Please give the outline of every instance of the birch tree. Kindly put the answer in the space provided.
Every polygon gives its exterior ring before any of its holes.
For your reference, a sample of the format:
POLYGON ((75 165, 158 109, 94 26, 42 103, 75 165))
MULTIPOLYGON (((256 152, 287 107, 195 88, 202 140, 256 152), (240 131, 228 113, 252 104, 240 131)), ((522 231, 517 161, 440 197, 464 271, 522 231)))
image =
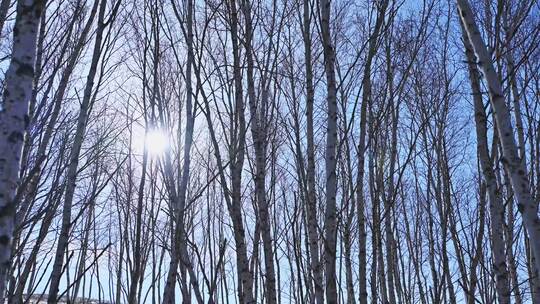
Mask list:
POLYGON ((518 204, 518 209, 522 215, 525 227, 530 238, 533 251, 536 263, 536 268, 540 270, 540 223, 537 213, 537 207, 531 194, 526 165, 519 156, 510 115, 504 96, 501 84, 495 71, 491 58, 483 41, 478 28, 474 19, 474 15, 469 4, 466 0, 457 1, 460 16, 469 41, 477 57, 478 63, 487 83, 491 106, 493 107, 497 124, 497 130, 501 143, 503 154, 503 162, 510 175, 510 179, 518 204))
POLYGON ((337 181, 336 167, 337 165, 336 152, 338 135, 337 134, 337 92, 335 72, 335 48, 330 30, 330 15, 331 8, 330 1, 322 0, 319 3, 321 11, 321 41, 323 45, 327 93, 327 115, 325 165, 326 192, 325 196, 326 207, 324 229, 324 256, 326 279, 326 297, 327 303, 337 303, 336 260, 336 234, 337 226, 336 203, 337 181))
POLYGON ((11 265, 11 245, 15 221, 15 213, 17 208, 14 204, 14 197, 19 178, 20 159, 22 146, 28 122, 28 107, 32 90, 32 84, 34 76, 34 69, 36 45, 40 17, 45 6, 45 1, 39 0, 35 1, 17 1, 17 14, 14 27, 13 42, 13 54, 6 75, 2 106, 0 113, 0 144, 2 156, 0 162, 0 299, 3 299, 7 280, 6 276, 11 265))
POLYGON ((392 1, 182 1, 49 0, 36 19, 32 11, 33 33, 16 30, 22 23, 16 9, 31 2, 1 0, 0 5, 0 62, 0 85, 7 91, 0 116, 1 130, 15 131, 19 152, 4 144, 5 170, 15 183, 7 184, 11 214, 0 212, 1 223, 12 223, 3 281, 7 303, 48 302, 173 303, 407 303, 537 303, 540 298, 537 261, 536 202, 540 192, 540 80, 538 68, 540 30, 538 1, 511 3, 503 1, 474 3, 477 27, 467 1, 458 1, 459 18, 455 18, 456 4, 432 0, 415 3, 392 1), (20 95, 12 90, 21 90, 27 103, 20 120, 11 119, 7 99, 16 96, 12 105, 20 105, 20 95), (7 65, 11 65, 34 66, 33 77, 7 65), (17 156, 20 165, 12 171, 6 157, 17 156), (32 37, 35 48, 16 52, 32 37))

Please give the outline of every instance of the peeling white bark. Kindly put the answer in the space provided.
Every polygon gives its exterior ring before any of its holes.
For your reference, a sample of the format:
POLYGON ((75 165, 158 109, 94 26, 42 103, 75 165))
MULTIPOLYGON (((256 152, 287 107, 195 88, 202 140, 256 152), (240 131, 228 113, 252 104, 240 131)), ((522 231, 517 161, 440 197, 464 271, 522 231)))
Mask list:
POLYGON ((503 162, 508 172, 518 205, 518 209, 523 218, 523 221, 530 239, 530 244, 533 250, 537 269, 540 269, 540 220, 537 213, 537 202, 535 202, 531 194, 526 166, 519 155, 511 119, 510 112, 506 104, 501 84, 492 62, 491 57, 484 43, 479 30, 475 22, 473 13, 467 0, 457 0, 458 8, 460 16, 467 34, 468 39, 471 44, 478 59, 478 63, 486 81, 490 98, 491 105, 493 109, 503 153, 503 162))
POLYGON ((13 233, 16 207, 14 200, 15 193, 19 180, 20 161, 24 136, 28 123, 28 108, 32 90, 36 45, 41 13, 45 0, 19 0, 17 4, 17 15, 13 32, 13 45, 12 58, 5 77, 5 87, 0 112, 0 302, 2 302, 6 283, 6 276, 10 267, 11 245, 13 233))
POLYGON ((500 190, 499 190, 491 158, 489 155, 487 137, 487 120, 481 95, 480 82, 480 74, 474 63, 474 52, 464 32, 464 44, 466 56, 468 62, 469 76, 473 96, 475 115, 475 120, 477 140, 477 151, 481 169, 483 174, 487 189, 489 200, 489 207, 491 220, 490 224, 491 232, 493 264, 497 289, 498 298, 500 303, 509 303, 510 299, 510 293, 508 279, 508 271, 506 263, 504 235, 504 206, 500 190))

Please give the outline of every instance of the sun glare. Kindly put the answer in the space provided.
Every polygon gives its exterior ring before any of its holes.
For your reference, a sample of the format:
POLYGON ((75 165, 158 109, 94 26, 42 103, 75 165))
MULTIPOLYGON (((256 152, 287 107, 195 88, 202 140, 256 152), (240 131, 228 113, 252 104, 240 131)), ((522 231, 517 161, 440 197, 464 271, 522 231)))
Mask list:
POLYGON ((169 143, 168 137, 165 132, 161 130, 156 129, 154 130, 150 130, 146 135, 146 148, 149 154, 156 156, 163 154, 167 148, 169 143))

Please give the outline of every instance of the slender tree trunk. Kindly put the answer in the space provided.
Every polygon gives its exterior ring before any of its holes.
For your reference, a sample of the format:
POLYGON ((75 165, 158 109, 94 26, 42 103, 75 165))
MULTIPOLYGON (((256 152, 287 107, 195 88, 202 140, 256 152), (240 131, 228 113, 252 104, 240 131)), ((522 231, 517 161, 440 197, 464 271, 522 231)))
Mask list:
POLYGON ((476 290, 478 285, 478 281, 477 268, 480 263, 482 256, 483 251, 482 246, 484 235, 485 218, 486 202, 486 189, 485 182, 480 181, 479 192, 479 203, 478 222, 479 220, 478 228, 478 232, 475 239, 475 252, 473 258, 471 259, 469 279, 469 284, 466 296, 466 304, 472 304, 476 303, 476 290))
MULTIPOLYGON (((389 171, 387 180, 388 188, 387 192, 382 191, 384 198, 384 206, 385 210, 384 217, 384 225, 386 241, 385 247, 386 251, 387 276, 388 292, 388 299, 390 304, 396 304, 395 294, 395 286, 394 277, 398 270, 394 268, 395 265, 393 257, 396 253, 394 249, 394 237, 392 229, 393 208, 395 195, 394 174, 398 153, 398 144, 397 139, 399 112, 399 104, 394 101, 394 73, 392 65, 392 60, 390 46, 390 42, 388 42, 386 48, 386 57, 387 69, 386 84, 388 92, 388 99, 390 110, 388 125, 391 126, 390 133, 390 140, 389 171)), ((384 173, 384 167, 380 170, 384 173)))
POLYGON ((56 303, 58 299, 59 286, 64 262, 64 255, 67 248, 71 226, 71 211, 76 184, 80 154, 89 115, 91 110, 92 98, 95 77, 97 73, 98 65, 101 54, 103 35, 105 27, 105 12, 107 1, 102 0, 100 4, 98 16, 98 26, 95 39, 91 65, 87 76, 87 80, 77 122, 77 126, 74 137, 69 159, 69 165, 66 180, 67 180, 62 217, 61 229, 56 250, 49 289, 48 302, 50 304, 56 303))
MULTIPOLYGON (((507 201, 507 222, 505 226, 507 250, 507 258, 510 282, 511 282, 511 289, 515 296, 515 304, 522 304, 521 290, 518 278, 518 273, 515 256, 512 247, 514 239, 514 231, 515 227, 514 220, 514 199, 513 195, 509 195, 509 199, 507 201)), ((516 129, 518 137, 519 153, 522 162, 526 163, 524 127, 522 119, 521 108, 516 78, 516 73, 512 56, 510 51, 508 51, 507 59, 510 87, 512 94, 512 99, 514 107, 514 113, 516 125, 516 129)), ((531 291, 533 303, 540 303, 540 294, 539 290, 531 291)), ((533 280, 538 281, 538 270, 536 270, 533 280)))
POLYGON ((327 94, 327 119, 325 161, 326 195, 326 204, 324 230, 324 256, 326 279, 326 299, 328 304, 333 304, 338 302, 336 275, 336 233, 337 229, 336 196, 337 186, 336 169, 337 161, 336 157, 337 139, 337 90, 335 72, 335 50, 330 30, 330 18, 331 4, 329 0, 320 0, 321 24, 321 35, 323 48, 326 78, 327 94))
POLYGON ((384 148, 383 138, 386 134, 378 133, 378 146, 376 143, 374 175, 374 184, 372 185, 373 197, 372 201, 374 205, 374 215, 373 217, 374 233, 376 237, 376 245, 378 253, 377 256, 377 264, 378 266, 376 274, 378 278, 378 286, 380 290, 381 301, 384 303, 389 303, 388 294, 388 283, 386 279, 387 275, 386 271, 383 247, 383 234, 382 227, 384 214, 382 209, 383 201, 382 203, 384 188, 384 170, 386 150, 384 148))
POLYGON ((24 136, 28 126, 28 107, 32 92, 32 85, 34 77, 34 70, 36 43, 40 21, 45 2, 44 0, 18 0, 17 5, 17 14, 14 26, 12 56, 11 62, 5 75, 5 84, 0 112, 0 301, 3 301, 7 278, 11 265, 11 245, 15 224, 15 215, 17 208, 14 199, 19 178, 20 161, 24 136))
POLYGON ((240 53, 240 47, 238 35, 239 32, 238 27, 238 14, 236 4, 236 0, 230 0, 231 36, 233 51, 233 71, 235 94, 235 101, 234 105, 238 123, 238 132, 235 146, 232 150, 231 161, 235 163, 231 167, 231 183, 232 187, 231 200, 231 214, 237 250, 237 261, 238 275, 241 283, 239 296, 242 304, 249 304, 254 303, 253 286, 253 275, 250 270, 247 254, 245 231, 243 224, 241 192, 242 185, 241 180, 245 154, 245 141, 246 125, 244 113, 244 108, 240 53))
MULTIPOLYGON (((188 55, 188 60, 186 66, 186 124, 183 151, 183 163, 178 192, 176 216, 176 231, 175 236, 179 239, 173 240, 173 244, 180 243, 172 246, 178 247, 178 256, 174 259, 179 259, 183 266, 188 270, 190 277, 190 281, 195 294, 196 299, 199 304, 203 303, 202 297, 200 293, 197 278, 188 254, 187 247, 187 236, 185 230, 185 223, 184 223, 188 184, 190 179, 191 149, 193 143, 193 139, 195 116, 193 104, 192 71, 194 62, 193 37, 193 0, 186 0, 186 13, 187 21, 186 40, 188 55)), ((174 290, 175 284, 172 282, 167 282, 163 303, 175 303, 174 290)), ((176 273, 177 262, 176 267, 172 265, 168 272, 176 273)), ((169 276, 168 279, 177 277, 175 276, 169 276)), ((184 303, 188 300, 184 298, 184 303)))
POLYGON ((315 169, 314 127, 313 117, 314 103, 314 94, 312 56, 311 24, 310 7, 310 1, 303 0, 303 31, 302 31, 304 46, 304 56, 306 79, 306 119, 307 162, 307 188, 306 203, 308 244, 310 256, 310 278, 313 282, 316 304, 324 304, 324 294, 323 271, 319 255, 319 237, 317 219, 317 203, 316 192, 315 169))
POLYGON ((486 80, 491 104, 494 111, 494 117, 497 123, 497 131, 499 135, 503 153, 503 163, 507 169, 509 174, 511 183, 518 203, 518 210, 522 215, 525 226, 530 239, 531 246, 535 259, 536 269, 540 269, 540 220, 537 213, 537 202, 535 202, 531 194, 526 165, 519 156, 510 114, 504 98, 502 87, 492 63, 489 53, 483 41, 479 30, 475 22, 473 13, 467 0, 457 0, 459 13, 470 43, 477 57, 479 65, 486 80))
POLYGON ((482 99, 480 84, 480 74, 474 63, 474 55, 471 44, 465 35, 463 41, 469 69, 469 77, 473 94, 475 116, 477 151, 480 164, 486 185, 489 201, 489 209, 491 220, 491 234, 492 246, 491 250, 493 257, 493 266, 497 287, 498 298, 500 303, 510 303, 510 287, 508 281, 508 269, 506 264, 506 260, 504 236, 504 206, 501 194, 493 168, 493 164, 489 155, 487 136, 487 117, 484 108, 484 103, 482 99))
POLYGON ((359 255, 359 304, 367 304, 368 295, 367 290, 367 236, 365 218, 364 180, 365 166, 366 135, 367 131, 367 115, 368 107, 371 103, 371 66, 377 50, 377 44, 379 35, 384 19, 386 9, 388 4, 387 0, 382 2, 381 8, 378 13, 374 29, 370 37, 362 83, 362 101, 360 113, 360 131, 358 147, 358 172, 356 188, 356 192, 358 219, 359 255))
POLYGON ((266 120, 265 113, 267 105, 268 93, 265 88, 266 82, 261 80, 262 86, 261 103, 257 105, 257 98, 255 93, 253 47, 252 45, 253 33, 253 29, 251 11, 251 3, 247 0, 243 0, 241 5, 245 20, 245 34, 244 42, 246 51, 247 71, 247 89, 251 121, 250 125, 255 153, 255 195, 258 207, 258 216, 260 223, 261 234, 263 245, 265 268, 265 292, 268 304, 274 304, 277 302, 276 287, 276 281, 273 256, 273 245, 269 215, 269 208, 265 189, 266 185, 266 142, 267 138, 266 129, 266 120))
POLYGON ((203 83, 199 74, 200 69, 196 64, 195 73, 197 80, 197 84, 200 90, 206 109, 205 114, 209 129, 210 136, 218 165, 218 173, 233 226, 236 251, 236 265, 238 285, 237 287, 239 302, 242 304, 249 304, 254 303, 253 290, 253 277, 249 265, 247 254, 245 231, 243 224, 242 207, 241 179, 245 152, 245 141, 246 125, 244 111, 240 55, 240 51, 238 35, 238 14, 236 4, 236 0, 230 0, 226 2, 229 21, 232 45, 233 59, 234 100, 232 118, 236 126, 229 148, 229 165, 231 177, 231 187, 229 188, 221 159, 220 146, 213 125, 212 119, 210 116, 210 107, 208 97, 204 92, 203 83))
MULTIPOLYGON (((98 191, 98 180, 100 168, 99 169, 100 162, 96 159, 96 165, 93 172, 92 181, 93 181, 92 190, 90 198, 90 201, 86 202, 88 211, 86 215, 86 222, 84 228, 83 235, 83 239, 81 243, 81 247, 76 274, 74 278, 78 278, 73 287, 72 295, 67 294, 67 298, 72 300, 70 302, 76 303, 77 296, 81 285, 81 280, 84 276, 84 274, 87 270, 86 268, 87 264, 86 262, 88 249, 89 245, 89 241, 91 229, 95 224, 94 210, 96 202, 95 197, 98 191)), ((85 290, 83 285, 83 295, 85 290)))
POLYGON ((133 253, 133 268, 130 274, 130 285, 128 293, 128 303, 137 303, 137 297, 138 283, 142 274, 141 275, 142 263, 142 257, 141 238, 142 230, 144 193, 146 180, 146 174, 148 158, 148 153, 146 147, 145 147, 143 152, 141 174, 138 191, 137 204, 135 212, 135 235, 133 253))

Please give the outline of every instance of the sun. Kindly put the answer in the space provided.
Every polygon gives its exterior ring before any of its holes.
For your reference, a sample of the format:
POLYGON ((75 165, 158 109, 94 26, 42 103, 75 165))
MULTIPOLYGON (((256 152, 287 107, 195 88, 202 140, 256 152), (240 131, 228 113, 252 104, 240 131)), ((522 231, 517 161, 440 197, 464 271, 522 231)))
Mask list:
POLYGON ((147 132, 146 137, 145 146, 149 154, 154 156, 158 156, 163 154, 167 149, 169 145, 169 139, 167 135, 163 130, 157 129, 152 129, 147 132))

